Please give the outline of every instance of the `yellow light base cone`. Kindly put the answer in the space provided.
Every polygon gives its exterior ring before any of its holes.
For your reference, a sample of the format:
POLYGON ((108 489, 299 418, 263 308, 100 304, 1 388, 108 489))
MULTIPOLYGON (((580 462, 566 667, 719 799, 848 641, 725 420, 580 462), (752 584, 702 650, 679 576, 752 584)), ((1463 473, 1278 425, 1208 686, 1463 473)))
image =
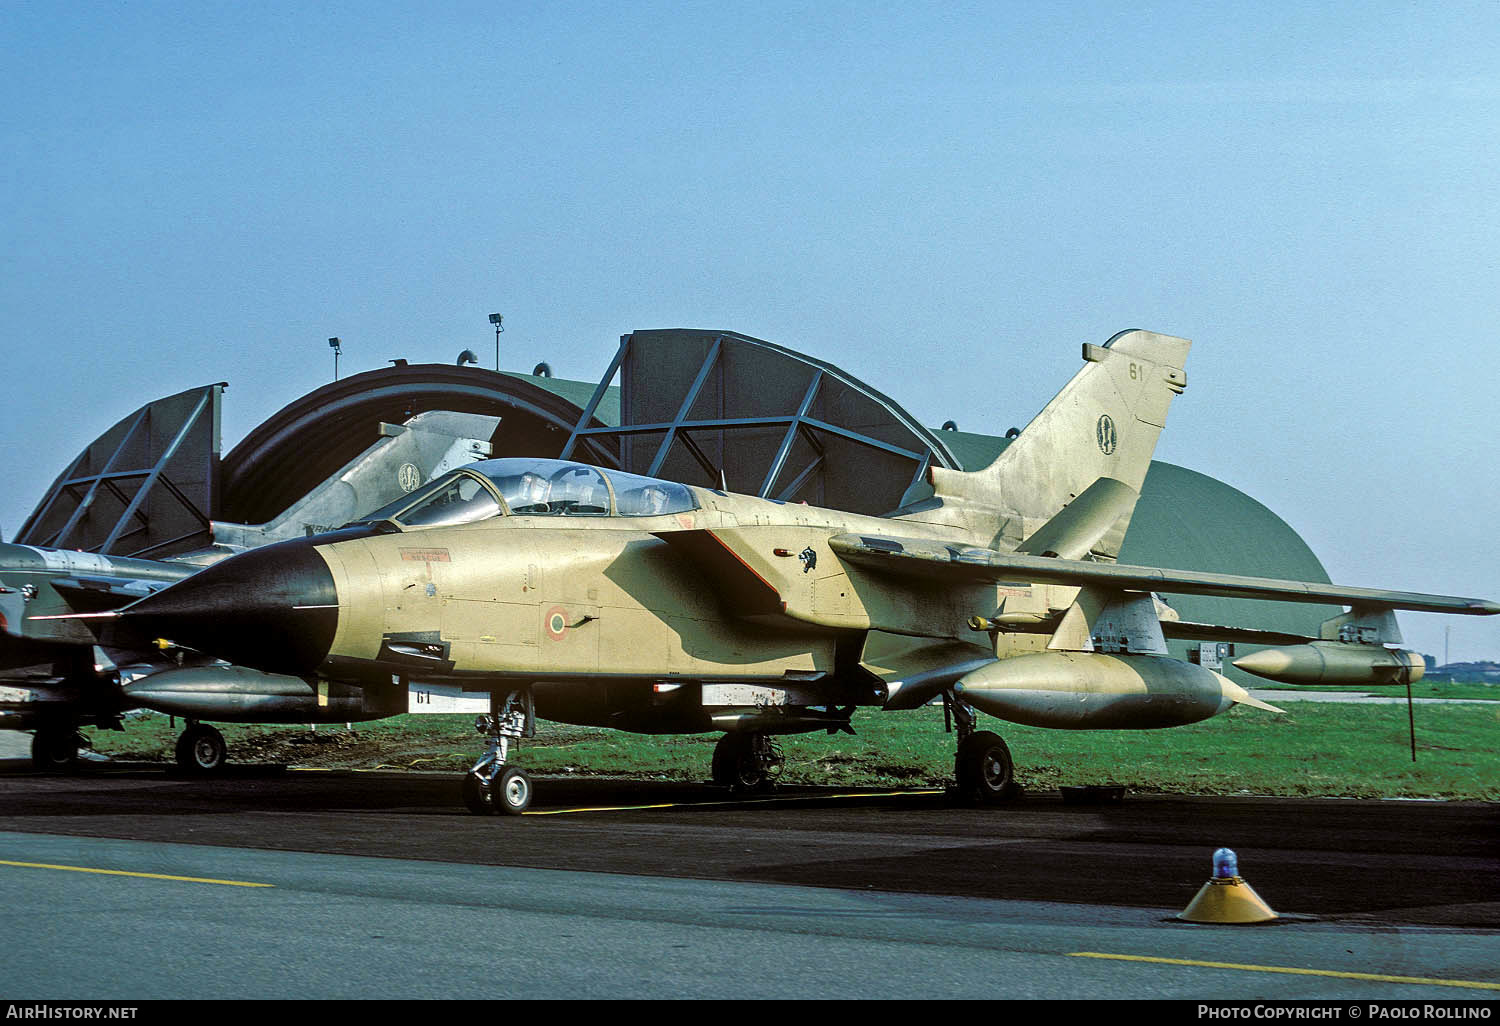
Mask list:
POLYGON ((1248 924, 1268 922, 1280 918, 1241 877, 1236 876, 1228 880, 1213 879, 1205 883, 1186 909, 1175 917, 1180 920, 1197 923, 1248 924))

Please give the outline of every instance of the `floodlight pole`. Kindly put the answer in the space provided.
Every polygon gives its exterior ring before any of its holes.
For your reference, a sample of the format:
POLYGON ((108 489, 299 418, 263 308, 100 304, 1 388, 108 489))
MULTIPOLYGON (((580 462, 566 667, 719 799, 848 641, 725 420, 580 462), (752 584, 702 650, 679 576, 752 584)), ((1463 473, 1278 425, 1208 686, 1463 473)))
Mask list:
POLYGON ((496 337, 495 350, 496 354, 495 359, 495 370, 500 371, 500 335, 503 330, 503 318, 501 314, 497 313, 493 313, 489 315, 489 322, 495 326, 496 337))
POLYGON ((341 340, 337 337, 330 337, 328 340, 329 347, 333 349, 335 363, 334 364, 334 381, 337 381, 339 377, 338 363, 341 352, 341 340))

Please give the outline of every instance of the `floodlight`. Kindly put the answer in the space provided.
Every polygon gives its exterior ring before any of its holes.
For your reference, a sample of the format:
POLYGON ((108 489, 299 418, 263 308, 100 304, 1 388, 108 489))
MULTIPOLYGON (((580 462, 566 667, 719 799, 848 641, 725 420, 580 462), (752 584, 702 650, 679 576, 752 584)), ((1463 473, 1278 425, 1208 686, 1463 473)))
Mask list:
POLYGON ((495 347, 496 345, 495 368, 499 372, 500 364, 500 335, 503 331, 503 316, 499 313, 493 313, 489 315, 489 321, 495 328, 496 338, 495 347))

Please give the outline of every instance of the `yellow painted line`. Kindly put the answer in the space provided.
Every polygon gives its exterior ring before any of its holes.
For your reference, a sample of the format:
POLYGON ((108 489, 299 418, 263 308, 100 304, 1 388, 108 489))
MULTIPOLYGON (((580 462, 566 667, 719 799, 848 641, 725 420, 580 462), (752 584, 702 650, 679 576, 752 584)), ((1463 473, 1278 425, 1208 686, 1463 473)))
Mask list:
POLYGON ((170 881, 200 883, 242 887, 270 888, 275 886, 267 883, 236 881, 113 870, 94 868, 0 860, 0 865, 13 867, 46 869, 163 880, 170 881))
POLYGON ((771 801, 785 801, 824 798, 842 799, 847 798, 871 798, 917 796, 941 794, 947 793, 942 789, 927 789, 923 790, 909 790, 885 792, 852 793, 823 796, 818 795, 800 796, 788 796, 782 799, 771 799, 771 801))
POLYGON ((654 804, 607 807, 585 807, 555 810, 548 810, 526 811, 522 815, 539 816, 548 816, 578 813, 628 811, 655 809, 671 808, 683 803, 668 803, 666 804, 654 804))
POLYGON ((904 798, 911 795, 941 795, 942 790, 880 790, 880 792, 862 792, 843 795, 788 795, 783 798, 742 798, 737 801, 671 801, 656 805, 599 805, 589 808, 543 808, 533 811, 525 811, 522 816, 567 816, 572 813, 587 813, 591 811, 636 811, 645 808, 732 808, 741 805, 768 805, 780 801, 826 801, 833 798, 904 798))
POLYGON ((289 772, 326 773, 389 773, 398 772, 405 768, 383 764, 375 767, 336 768, 311 766, 287 765, 282 768, 289 772))
POLYGON ((371 768, 363 768, 359 767, 339 769, 328 767, 289 765, 282 767, 289 772, 326 773, 375 773, 380 772, 385 773, 392 772, 392 768, 379 766, 371 768))
POLYGON ((1253 965, 1093 952, 1072 952, 1068 957, 1081 957, 1260 972, 1327 977, 1402 984, 1416 984, 1490 990, 1500 990, 1500 983, 1476 981, 1349 972, 1288 967, 1253 965))
MULTIPOLYGON (((549 810, 529 810, 522 814, 532 816, 551 816, 580 813, 619 812, 685 807, 693 808, 732 807, 795 801, 818 801, 838 799, 889 798, 943 794, 942 788, 885 792, 867 792, 834 794, 792 795, 768 798, 705 802, 686 802, 573 808, 549 810)), ((288 772, 345 772, 366 773, 399 771, 397 767, 360 768, 338 771, 323 767, 288 766, 288 772)))

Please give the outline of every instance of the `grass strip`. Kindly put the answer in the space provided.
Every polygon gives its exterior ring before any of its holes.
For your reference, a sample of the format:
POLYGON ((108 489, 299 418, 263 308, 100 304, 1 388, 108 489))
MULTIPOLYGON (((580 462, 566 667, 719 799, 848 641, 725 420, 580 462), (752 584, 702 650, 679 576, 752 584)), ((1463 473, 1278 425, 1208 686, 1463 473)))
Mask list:
MULTIPOLYGON (((1424 706, 1416 709, 1417 762, 1411 761, 1405 705, 1296 702, 1280 715, 1240 707, 1202 723, 1160 731, 1065 731, 1028 727, 983 717, 980 727, 1002 734, 1013 753, 1018 779, 1031 790, 1049 790, 1065 785, 1122 785, 1138 792, 1500 800, 1500 704, 1424 706)), ((342 768, 389 766, 463 772, 484 748, 467 715, 407 715, 353 726, 290 727, 222 725, 233 760, 342 768)), ((944 733, 942 709, 928 707, 903 714, 860 709, 853 720, 857 735, 815 733, 781 737, 787 782, 836 786, 939 786, 952 775, 954 737, 944 733)), ((516 760, 532 772, 691 781, 706 780, 717 734, 646 736, 542 722, 537 739, 522 743, 516 760)), ((96 749, 115 758, 170 761, 178 730, 163 715, 130 721, 126 733, 91 730, 96 749)))

